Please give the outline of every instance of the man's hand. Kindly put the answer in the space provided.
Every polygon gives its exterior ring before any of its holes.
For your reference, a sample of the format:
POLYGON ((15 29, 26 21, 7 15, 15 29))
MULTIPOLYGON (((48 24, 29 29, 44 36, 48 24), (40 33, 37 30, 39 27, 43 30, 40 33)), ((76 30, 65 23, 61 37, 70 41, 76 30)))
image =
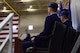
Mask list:
POLYGON ((37 36, 32 36, 31 38, 32 42, 37 36))
POLYGON ((30 41, 34 41, 35 37, 34 37, 30 39, 32 40, 30 41))

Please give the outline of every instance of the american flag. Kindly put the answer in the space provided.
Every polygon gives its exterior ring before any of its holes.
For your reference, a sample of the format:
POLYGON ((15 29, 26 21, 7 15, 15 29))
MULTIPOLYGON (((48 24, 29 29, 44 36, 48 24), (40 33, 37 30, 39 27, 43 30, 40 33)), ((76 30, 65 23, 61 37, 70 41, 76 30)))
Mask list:
MULTIPOLYGON (((18 37, 18 32, 19 20, 19 16, 14 16, 13 19, 13 42, 16 40, 14 39, 18 37)), ((4 30, 0 31, 0 43, 4 42, 4 41, 6 37, 9 33, 9 24, 8 24, 2 29, 4 30)), ((1 22, 8 16, 0 16, 0 22, 1 22)))

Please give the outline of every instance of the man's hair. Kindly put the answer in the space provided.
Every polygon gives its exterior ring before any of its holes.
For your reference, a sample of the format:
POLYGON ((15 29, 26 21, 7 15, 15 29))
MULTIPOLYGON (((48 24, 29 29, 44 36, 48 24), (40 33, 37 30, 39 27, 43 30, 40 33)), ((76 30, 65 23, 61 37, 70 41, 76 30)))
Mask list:
POLYGON ((57 12, 58 4, 55 2, 51 2, 49 6, 47 7, 49 7, 53 10, 51 11, 57 12))
POLYGON ((61 16, 66 16, 64 17, 68 18, 68 11, 62 11, 61 14, 61 16))
POLYGON ((51 7, 52 11, 57 12, 57 8, 52 8, 51 7))
POLYGON ((64 18, 68 18, 68 16, 67 15, 62 15, 66 17, 64 18))

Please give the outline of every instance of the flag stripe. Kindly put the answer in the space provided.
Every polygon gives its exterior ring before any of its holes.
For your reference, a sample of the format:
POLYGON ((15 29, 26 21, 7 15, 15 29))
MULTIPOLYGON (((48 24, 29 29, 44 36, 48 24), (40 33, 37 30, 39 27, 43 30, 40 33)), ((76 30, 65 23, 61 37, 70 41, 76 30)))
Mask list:
MULTIPOLYGON (((4 38, 8 36, 6 35, 0 35, 0 38, 4 38)), ((13 34, 13 37, 18 37, 18 34, 13 34)))
MULTIPOLYGON (((12 21, 19 21, 19 19, 15 19, 12 21)), ((3 20, 0 20, 1 23, 3 20)))
MULTIPOLYGON (((16 24, 12 24, 14 25, 18 25, 17 22, 16 24)), ((9 24, 5 25, 8 26, 9 26, 9 24)))
MULTIPOLYGON (((18 24, 20 22, 16 21, 13 21, 13 24, 18 24)), ((8 24, 9 24, 9 23, 8 22, 8 24)))
MULTIPOLYGON (((0 33, 0 35, 5 35, 10 33, 0 33)), ((13 34, 18 34, 18 32, 14 32, 13 34)))
MULTIPOLYGON (((19 18, 18 16, 14 16, 12 22, 13 20, 13 43, 15 39, 16 38, 18 37, 18 30, 19 18), (15 28, 15 26, 16 26, 16 27, 15 28)), ((8 34, 9 36, 9 23, 7 23, 5 27, 4 27, 2 31, 0 31, 0 44, 4 41, 7 36, 8 34)), ((1 22, 8 16, 0 16, 0 22, 1 22)))
MULTIPOLYGON (((4 20, 6 18, 0 18, 0 20, 4 20)), ((18 18, 13 18, 13 20, 20 19, 18 18)))
MULTIPOLYGON (((3 31, 4 30, 0 31, 0 35, 2 33, 9 33, 9 30, 5 30, 3 31)), ((18 33, 18 30, 14 31, 18 33)))
MULTIPOLYGON (((3 31, 5 30, 9 30, 9 26, 8 28, 4 28, 3 31)), ((18 28, 17 27, 17 29, 18 29, 18 28)))
MULTIPOLYGON (((5 39, 1 39, 0 42, 0 43, 4 42, 5 39)), ((15 42, 15 39, 13 39, 13 42, 15 42)))
MULTIPOLYGON (((5 38, 0 38, 0 40, 2 40, 6 38, 4 37, 5 38)), ((13 37, 14 40, 16 37, 13 37)))

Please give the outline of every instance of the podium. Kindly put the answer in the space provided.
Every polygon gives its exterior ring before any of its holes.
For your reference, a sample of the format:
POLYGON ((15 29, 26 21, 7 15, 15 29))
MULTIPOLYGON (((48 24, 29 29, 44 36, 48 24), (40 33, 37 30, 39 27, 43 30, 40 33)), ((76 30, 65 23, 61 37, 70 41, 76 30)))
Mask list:
POLYGON ((23 41, 19 40, 21 39, 15 38, 15 42, 14 49, 14 53, 23 53, 22 49, 22 45, 23 41))

